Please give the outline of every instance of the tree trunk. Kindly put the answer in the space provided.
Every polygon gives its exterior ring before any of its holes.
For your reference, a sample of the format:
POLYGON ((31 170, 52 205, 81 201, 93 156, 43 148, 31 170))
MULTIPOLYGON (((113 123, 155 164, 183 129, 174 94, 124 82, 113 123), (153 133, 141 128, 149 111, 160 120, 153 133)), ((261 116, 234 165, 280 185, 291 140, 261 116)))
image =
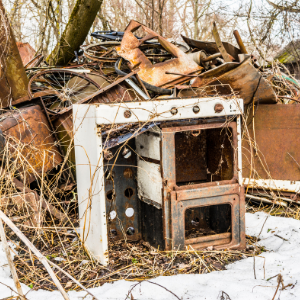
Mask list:
POLYGON ((47 60, 50 65, 66 65, 74 56, 74 51, 77 51, 82 43, 83 43, 87 35, 102 4, 103 0, 77 0, 65 29, 59 41, 56 46, 52 52, 48 57, 47 60))
POLYGON ((13 103, 13 101, 23 97, 27 96, 27 92, 28 80, 20 55, 19 51, 17 47, 14 35, 11 28, 3 5, 1 0, 0 1, 0 68, 0 108, 6 107, 13 103))

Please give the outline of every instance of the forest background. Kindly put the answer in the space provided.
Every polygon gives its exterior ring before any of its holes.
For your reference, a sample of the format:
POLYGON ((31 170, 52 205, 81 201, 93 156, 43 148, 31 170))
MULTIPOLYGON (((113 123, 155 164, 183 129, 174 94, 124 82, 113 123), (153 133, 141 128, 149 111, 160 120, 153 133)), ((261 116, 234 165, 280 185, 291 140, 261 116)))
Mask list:
MULTIPOLYGON (((98 2, 99 11, 90 29, 90 33, 99 30, 110 30, 123 31, 131 19, 137 20, 166 37, 177 41, 181 40, 181 34, 194 39, 212 41, 211 29, 213 20, 217 22, 222 40, 236 44, 232 33, 234 29, 238 29, 249 52, 254 53, 261 62, 271 60, 283 46, 291 42, 296 44, 299 38, 300 18, 300 1, 264 0, 177 0, 2 0, 15 35, 16 40, 23 43, 27 42, 35 49, 37 53, 41 53, 45 56, 49 55, 59 41, 70 18, 74 7, 84 2, 89 5, 93 5, 93 2, 98 2)), ((85 39, 85 44, 96 42, 89 34, 85 39)))

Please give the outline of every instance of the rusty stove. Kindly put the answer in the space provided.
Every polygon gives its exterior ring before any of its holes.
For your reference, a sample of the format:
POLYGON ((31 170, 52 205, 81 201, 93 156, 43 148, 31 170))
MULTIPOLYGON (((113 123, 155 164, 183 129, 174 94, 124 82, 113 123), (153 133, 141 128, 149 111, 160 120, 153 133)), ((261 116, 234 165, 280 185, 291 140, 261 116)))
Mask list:
POLYGON ((73 113, 75 150, 81 236, 87 248, 93 256, 104 264, 108 264, 108 239, 145 240, 155 247, 167 250, 183 250, 187 248, 199 249, 211 246, 217 249, 240 249, 245 247, 245 214, 244 191, 242 184, 241 165, 241 131, 240 116, 243 112, 243 100, 234 98, 211 97, 207 98, 167 99, 163 100, 104 104, 84 104, 74 105, 73 113))

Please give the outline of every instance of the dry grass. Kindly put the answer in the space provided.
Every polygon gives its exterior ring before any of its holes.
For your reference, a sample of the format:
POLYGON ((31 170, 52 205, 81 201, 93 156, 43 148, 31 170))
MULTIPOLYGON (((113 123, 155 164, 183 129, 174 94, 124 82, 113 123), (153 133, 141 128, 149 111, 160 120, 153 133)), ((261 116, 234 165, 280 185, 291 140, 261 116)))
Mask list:
MULTIPOLYGON (((126 242, 122 240, 109 243, 109 250, 110 264, 106 267, 90 259, 82 246, 81 242, 71 230, 61 229, 58 234, 52 229, 45 228, 39 238, 36 238, 29 233, 35 234, 33 230, 26 230, 26 235, 33 240, 35 245, 47 258, 55 263, 62 268, 79 281, 87 288, 99 286, 105 283, 123 279, 128 280, 143 280, 153 278, 159 276, 169 276, 179 274, 195 274, 208 273, 220 270, 224 270, 226 265, 233 262, 253 255, 253 249, 256 249, 256 255, 265 249, 255 246, 255 239, 247 236, 247 250, 243 251, 231 250, 220 251, 212 250, 194 251, 196 250, 180 251, 160 251, 152 247, 147 243, 143 241, 135 242, 126 242)), ((17 238, 12 234, 8 237, 15 243, 18 254, 15 259, 15 263, 20 281, 35 289, 40 289, 55 290, 56 288, 42 264, 24 247, 22 243, 18 243, 17 238)), ((76 290, 79 288, 74 284, 61 272, 56 273, 66 290, 76 290)))
MULTIPOLYGON (((58 209, 67 217, 67 221, 63 223, 48 212, 39 207, 40 213, 40 218, 39 226, 33 226, 31 221, 33 217, 32 207, 24 202, 21 206, 11 201, 13 195, 25 193, 17 189, 12 181, 13 177, 26 178, 26 173, 31 167, 27 158, 22 151, 22 145, 11 142, 6 145, 3 155, 0 178, 0 199, 6 199, 0 203, 1 209, 10 217, 41 253, 79 281, 87 288, 95 287, 105 283, 123 279, 128 280, 142 280, 149 279, 159 276, 170 276, 178 274, 201 274, 225 269, 226 265, 249 256, 258 255, 265 249, 256 245, 257 239, 247 236, 247 247, 246 251, 229 250, 221 251, 211 250, 161 251, 152 247, 144 241, 134 242, 123 240, 109 241, 109 250, 110 264, 106 267, 91 259, 85 250, 76 231, 78 224, 77 202, 76 187, 65 189, 66 186, 70 186, 70 174, 65 159, 64 164, 65 176, 62 176, 62 169, 59 168, 46 176, 35 174, 36 182, 31 185, 31 189, 36 189, 41 196, 58 209)), ((34 289, 56 290, 56 289, 49 275, 39 261, 24 245, 10 229, 5 227, 9 240, 14 243, 16 247, 15 263, 20 281, 34 289)), ((299 219, 299 206, 282 207, 265 205, 259 205, 248 202, 247 212, 265 211, 273 215, 277 215, 299 219)), ((76 290, 80 288, 69 280, 60 270, 56 274, 66 290, 76 290)), ((243 138, 248 138, 250 143, 255 145, 255 141, 250 139, 246 131, 243 138)), ((40 150, 33 147, 31 155, 35 155, 40 150)), ((202 91, 196 91, 198 95, 206 92, 202 91)), ((279 89, 285 86, 281 81, 279 89)), ((290 96, 294 97, 295 93, 290 92, 290 96)), ((114 132, 110 132, 110 136, 114 136, 114 132)), ((246 119, 242 120, 246 125, 246 119)), ((47 153, 39 153, 44 156, 47 153)))

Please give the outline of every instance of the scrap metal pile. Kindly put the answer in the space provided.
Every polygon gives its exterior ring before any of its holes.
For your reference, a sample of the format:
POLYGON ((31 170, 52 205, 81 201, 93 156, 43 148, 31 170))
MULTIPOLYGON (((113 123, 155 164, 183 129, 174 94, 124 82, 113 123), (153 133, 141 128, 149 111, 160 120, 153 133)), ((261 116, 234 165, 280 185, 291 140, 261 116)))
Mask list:
MULTIPOLYGON (((123 231, 126 246, 121 246, 121 239, 110 245, 111 249, 117 248, 119 254, 113 253, 111 262, 118 262, 115 270, 127 269, 121 272, 98 265, 96 273, 93 261, 88 263, 89 271, 76 272, 76 268, 82 269, 82 262, 87 256, 85 247, 77 240, 80 251, 73 246, 79 236, 75 228, 79 227, 78 204, 76 185, 73 117, 73 104, 91 104, 133 102, 182 99, 183 106, 185 99, 222 96, 226 100, 241 98, 245 106, 242 124, 243 130, 243 168, 247 197, 255 201, 284 206, 298 203, 300 172, 296 162, 300 160, 297 141, 299 129, 295 124, 300 124, 300 106, 296 105, 299 101, 299 83, 285 74, 277 66, 265 69, 259 66, 257 60, 248 53, 237 31, 233 32, 239 47, 221 41, 215 23, 212 30, 213 42, 195 40, 182 36, 183 42, 170 41, 138 22, 131 21, 124 32, 109 31, 92 33, 93 38, 100 42, 82 46, 68 66, 49 66, 41 54, 32 58, 32 51, 21 50, 27 57, 22 57, 28 79, 27 96, 18 97, 17 86, 10 86, 10 81, 0 77, 0 97, 1 103, 0 126, 1 167, 0 172, 1 209, 35 238, 33 231, 43 229, 38 241, 40 250, 46 255, 56 255, 53 251, 66 253, 76 262, 73 275, 84 279, 91 288, 95 281, 103 283, 98 277, 97 272, 107 278, 140 278, 177 273, 176 267, 167 273, 158 267, 152 274, 153 261, 136 249, 148 248, 150 253, 156 250, 148 243, 142 242, 133 252, 120 223, 118 229, 123 231), (268 182, 273 188, 264 185, 266 181, 258 183, 254 180, 270 179, 272 173, 277 181, 294 181, 277 187, 268 182), (131 260, 134 265, 135 251, 143 263, 140 267, 128 265, 131 260), (149 270, 144 265, 150 261, 149 270), (288 129, 289 133, 282 139, 288 129)), ((125 147, 116 148, 120 144, 144 132, 154 128, 154 123, 117 123, 101 126, 99 132, 103 140, 105 165, 112 164, 105 172, 106 199, 111 200, 116 198, 116 189, 124 199, 119 204, 124 211, 127 199, 136 200, 132 206, 136 211, 140 208, 132 186, 136 186, 136 174, 128 166, 134 144, 131 139, 125 147), (126 187, 111 170, 118 158, 122 165, 122 174, 126 187)), ((187 161, 197 161, 193 156, 198 156, 198 161, 202 161, 203 152, 211 150, 227 153, 233 147, 238 148, 237 143, 231 145, 232 132, 236 141, 239 133, 230 131, 222 131, 220 125, 211 142, 214 147, 204 151, 197 149, 200 138, 187 151, 187 161), (215 143, 221 136, 224 142, 215 143)), ((18 258, 19 270, 23 282, 31 284, 25 272, 33 272, 30 264, 31 254, 25 254, 25 262, 18 258)), ((197 262, 191 272, 204 272, 217 269, 213 258, 211 264, 207 261, 208 268, 197 262)), ((136 241, 140 240, 140 231, 131 230, 131 222, 138 228, 138 218, 128 222, 130 236, 136 241)), ((41 279, 38 286, 53 289, 53 285, 41 279)), ((213 106, 215 114, 224 112, 223 104, 213 106)), ((168 261, 167 254, 161 252, 161 266, 168 261)), ((233 154, 230 161, 235 164, 235 173, 240 172, 233 154)), ((233 121, 225 118, 215 118, 221 124, 233 121)), ((204 120, 197 133, 196 138, 205 127, 204 120)), ((124 111, 124 118, 130 118, 131 111, 124 111)), ((234 252, 235 259, 242 257, 242 252, 234 252)), ((199 113, 200 108, 194 105, 193 114, 199 113)), ((195 233, 193 228, 189 231, 191 241, 195 233)), ((116 233, 111 229, 108 234, 113 239, 116 233)), ((189 263, 184 254, 180 254, 184 263, 189 263)), ((216 159, 213 154, 211 160, 217 169, 216 159)), ((171 108, 171 114, 177 115, 177 108, 171 108)), ((189 259, 198 256, 196 252, 188 255, 189 259)), ((64 284, 70 288, 65 277, 61 274, 64 284)), ((65 263, 62 259, 58 264, 63 268, 65 263)), ((154 208, 143 213, 153 214, 154 208)), ((200 175, 207 176, 203 167, 200 175)), ((185 144, 183 136, 180 144, 185 144)), ((224 232, 227 238, 230 232, 224 232)))
MULTIPOLYGON (((2 149, 10 153, 10 162, 15 167, 10 176, 14 178, 17 189, 26 191, 28 199, 39 197, 37 192, 29 189, 29 185, 42 180, 46 175, 51 177, 58 173, 62 187, 69 189, 75 185, 75 156, 73 146, 72 104, 85 103, 104 103, 164 99, 172 99, 221 95, 225 97, 235 95, 243 99, 246 106, 258 104, 277 104, 279 97, 287 98, 289 102, 294 103, 299 93, 297 82, 285 76, 288 80, 282 81, 282 76, 262 69, 253 56, 249 55, 237 31, 233 32, 239 48, 221 40, 215 23, 212 32, 215 42, 198 41, 182 36, 184 42, 177 43, 168 40, 136 21, 131 21, 124 32, 96 32, 91 35, 101 42, 88 45, 83 45, 72 62, 65 67, 49 66, 44 62, 42 55, 38 55, 25 64, 28 80, 28 96, 7 101, 3 101, 9 96, 9 89, 6 95, 1 95, 2 107, 0 124, 2 149)), ((109 137, 108 148, 117 145, 124 136, 136 132, 136 128, 125 124, 116 128, 109 126, 102 136, 109 137)), ((44 206, 58 217, 63 218, 58 210, 49 204, 44 206)))

